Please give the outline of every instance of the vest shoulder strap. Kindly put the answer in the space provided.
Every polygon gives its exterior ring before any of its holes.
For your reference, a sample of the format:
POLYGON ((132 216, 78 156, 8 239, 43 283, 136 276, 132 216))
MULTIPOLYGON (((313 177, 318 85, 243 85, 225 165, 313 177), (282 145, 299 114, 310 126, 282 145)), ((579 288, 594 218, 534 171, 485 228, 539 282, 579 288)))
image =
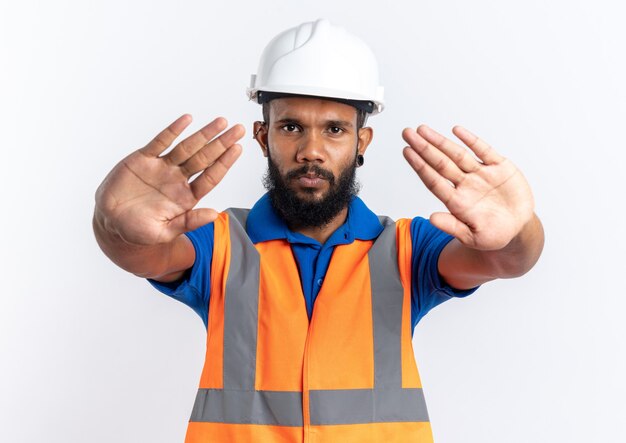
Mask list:
POLYGON ((239 223, 244 229, 245 230, 247 219, 250 209, 244 208, 229 208, 224 212, 226 212, 232 217, 239 222, 239 223))

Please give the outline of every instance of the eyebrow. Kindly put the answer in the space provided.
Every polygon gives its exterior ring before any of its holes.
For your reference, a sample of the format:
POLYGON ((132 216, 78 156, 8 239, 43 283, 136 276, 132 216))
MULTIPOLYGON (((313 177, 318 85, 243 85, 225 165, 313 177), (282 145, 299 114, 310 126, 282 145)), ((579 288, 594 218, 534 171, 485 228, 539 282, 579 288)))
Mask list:
POLYGON ((301 124, 300 121, 294 118, 282 118, 284 119, 277 120, 276 119, 275 124, 296 124, 300 125, 301 124))
POLYGON ((354 125, 351 122, 339 120, 330 120, 329 122, 328 120, 328 125, 336 126, 351 127, 354 125))
MULTIPOLYGON (((329 120, 325 123, 329 126, 348 127, 353 127, 352 123, 348 121, 338 120, 329 120)), ((287 117, 276 121, 276 124, 282 124, 280 125, 289 124, 293 124, 302 125, 302 123, 296 118, 287 117)))

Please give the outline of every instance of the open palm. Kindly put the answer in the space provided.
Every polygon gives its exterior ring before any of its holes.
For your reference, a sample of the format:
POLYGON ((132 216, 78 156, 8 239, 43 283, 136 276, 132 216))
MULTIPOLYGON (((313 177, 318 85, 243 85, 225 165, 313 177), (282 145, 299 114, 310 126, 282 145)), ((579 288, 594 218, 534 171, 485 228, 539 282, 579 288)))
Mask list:
POLYGON ((403 138, 409 145, 404 150, 404 156, 430 191, 442 201, 450 212, 438 212, 431 215, 430 220, 434 225, 457 238, 460 242, 469 247, 482 250, 495 250, 503 248, 520 232, 522 228, 533 216, 534 202, 530 187, 520 171, 511 161, 503 157, 486 143, 460 126, 453 127, 454 134, 474 152, 476 158, 465 148, 444 137, 425 125, 421 125, 417 130, 407 129, 403 130, 403 138))
POLYGON ((117 234, 126 242, 137 245, 148 245, 170 242, 182 233, 195 229, 214 220, 218 214, 215 210, 206 208, 193 209, 199 200, 218 184, 241 153, 241 146, 235 143, 244 135, 244 128, 238 124, 218 136, 227 126, 226 120, 220 117, 179 143, 167 154, 161 155, 191 122, 191 116, 183 115, 165 129, 143 148, 132 153, 117 164, 99 187, 96 194, 96 208, 107 231, 117 234), (190 180, 196 173, 201 173, 191 181, 190 180))

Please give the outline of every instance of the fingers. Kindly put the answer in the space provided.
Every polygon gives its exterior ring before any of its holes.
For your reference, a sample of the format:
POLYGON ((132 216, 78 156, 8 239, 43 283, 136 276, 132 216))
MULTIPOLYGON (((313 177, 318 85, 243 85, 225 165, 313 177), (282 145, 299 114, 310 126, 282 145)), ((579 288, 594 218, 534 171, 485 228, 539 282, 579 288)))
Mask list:
POLYGON ((466 129, 460 126, 455 126, 453 129, 453 133, 465 144, 469 147, 484 164, 490 164, 499 163, 505 159, 499 154, 488 144, 466 129))
POLYGON ((426 163, 444 177, 456 185, 464 179, 464 173, 459 166, 452 161, 448 155, 443 151, 434 146, 426 139, 424 135, 430 136, 433 131, 423 125, 419 127, 417 133, 414 129, 406 128, 402 134, 404 139, 409 144, 411 149, 415 151, 426 163))
POLYGON ((180 165, 183 172, 188 178, 196 173, 205 169, 216 161, 224 152, 232 147, 240 139, 245 135, 245 128, 241 125, 235 125, 217 138, 205 145, 186 161, 180 165))
POLYGON ((139 150, 146 155, 155 157, 159 155, 169 147, 173 142, 193 120, 190 114, 184 114, 172 123, 160 133, 150 142, 143 148, 139 150))
POLYGON ((460 146, 445 137, 426 125, 421 124, 417 129, 418 134, 422 136, 425 140, 445 154, 449 158, 462 170, 466 172, 475 172, 481 165, 474 159, 466 148, 460 146))
POLYGON ((190 136, 180 142, 171 152, 164 156, 165 160, 174 165, 179 165, 186 161, 200 149, 212 140, 216 136, 227 127, 227 121, 224 117, 219 117, 214 120, 190 136))
POLYGON ((407 161, 412 167, 429 190, 447 206, 452 197, 455 190, 453 186, 441 175, 436 171, 417 153, 410 147, 405 147, 403 151, 404 156, 407 161))
POLYGON ((194 179, 190 184, 191 189, 196 199, 199 200, 216 186, 222 179, 240 155, 242 151, 241 145, 235 144, 228 149, 210 166, 204 170, 204 172, 194 179))

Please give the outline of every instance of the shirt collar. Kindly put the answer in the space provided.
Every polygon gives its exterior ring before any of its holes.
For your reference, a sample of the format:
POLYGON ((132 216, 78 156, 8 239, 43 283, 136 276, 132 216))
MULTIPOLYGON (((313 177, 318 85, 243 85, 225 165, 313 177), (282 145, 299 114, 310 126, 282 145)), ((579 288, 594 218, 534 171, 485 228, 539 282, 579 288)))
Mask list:
MULTIPOLYGON (((295 232, 290 231, 283 219, 276 213, 272 205, 268 193, 258 200, 248 214, 246 225, 247 232, 252 242, 256 244, 260 242, 280 239, 284 239, 292 243, 307 243, 320 244, 315 240, 295 232)), ((332 234, 327 243, 338 244, 352 243, 355 239, 362 240, 373 240, 382 232, 383 227, 378 218, 364 203, 360 198, 354 196, 349 204, 346 222, 332 234)))

